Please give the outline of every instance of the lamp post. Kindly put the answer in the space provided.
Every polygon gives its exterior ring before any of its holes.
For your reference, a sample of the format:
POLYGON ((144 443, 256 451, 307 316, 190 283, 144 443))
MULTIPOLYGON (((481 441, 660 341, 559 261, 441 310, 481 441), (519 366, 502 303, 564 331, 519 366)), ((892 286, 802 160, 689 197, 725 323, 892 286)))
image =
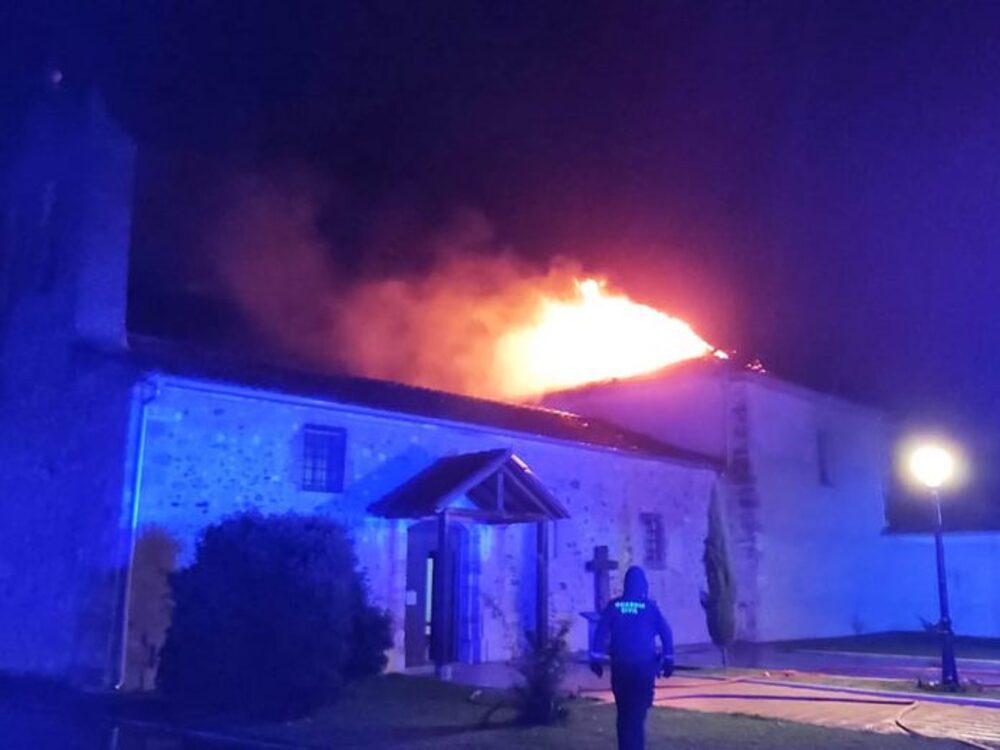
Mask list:
POLYGON ((942 636, 942 688, 953 691, 958 690, 960 686, 955 655, 954 638, 949 608, 943 539, 942 516, 940 496, 940 487, 951 479, 954 473, 955 463, 951 454, 944 448, 938 445, 926 444, 915 449, 910 456, 909 466, 914 477, 929 490, 934 501, 936 514, 935 533, 935 542, 940 618, 938 629, 942 636))

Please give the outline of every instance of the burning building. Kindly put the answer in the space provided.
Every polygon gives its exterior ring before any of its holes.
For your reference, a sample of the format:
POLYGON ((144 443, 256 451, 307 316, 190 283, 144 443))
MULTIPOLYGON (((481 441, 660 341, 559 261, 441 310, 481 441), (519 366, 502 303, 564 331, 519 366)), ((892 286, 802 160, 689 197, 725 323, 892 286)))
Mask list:
MULTIPOLYGON (((44 130, 6 177, 2 303, 0 574, 0 669, 62 676, 84 683, 142 685, 156 664, 128 646, 144 637, 136 613, 148 582, 132 570, 150 536, 167 534, 176 546, 180 566, 189 561, 201 528, 240 510, 320 513, 340 521, 351 531, 375 601, 391 613, 395 629, 390 669, 420 669, 429 664, 505 661, 515 654, 523 632, 565 619, 573 649, 585 649, 594 598, 631 563, 642 564, 681 644, 695 646, 708 640, 699 594, 704 587, 703 546, 712 498, 721 501, 736 579, 739 638, 765 640, 911 628, 934 610, 929 540, 883 535, 887 435, 880 413, 732 366, 685 325, 588 280, 530 308, 528 322, 493 341, 500 366, 520 376, 506 396, 544 396, 544 405, 519 405, 386 381, 339 377, 251 364, 127 335, 125 305, 134 147, 96 105, 73 110, 75 136, 44 130), (654 346, 628 346, 623 336, 638 332, 654 346)), ((955 545, 955 621, 964 633, 1000 631, 1000 595, 992 578, 975 575, 986 557, 1000 555, 996 538, 983 536, 955 545)))

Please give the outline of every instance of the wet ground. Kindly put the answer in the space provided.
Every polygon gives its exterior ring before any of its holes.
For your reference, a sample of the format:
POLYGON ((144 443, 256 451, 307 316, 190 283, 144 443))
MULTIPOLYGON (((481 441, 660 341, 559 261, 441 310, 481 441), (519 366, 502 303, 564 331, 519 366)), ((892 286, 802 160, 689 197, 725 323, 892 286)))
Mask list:
MULTIPOLYGON (((232 743, 206 736, 177 735, 113 719, 110 709, 97 698, 82 700, 50 686, 30 686, 25 696, 24 685, 7 685, 0 679, 0 750, 217 750, 236 747, 250 748, 247 742, 232 743)), ((824 696, 828 701, 802 700, 804 686, 786 686, 796 700, 764 701, 755 692, 773 691, 777 688, 742 681, 724 688, 725 695, 713 695, 709 702, 702 693, 680 690, 688 681, 681 670, 664 697, 666 705, 702 711, 746 711, 767 715, 781 707, 780 719, 866 729, 893 722, 899 707, 887 706, 887 715, 867 719, 857 705, 848 707, 842 696, 824 696), (753 700, 752 711, 739 702, 753 700), (786 705, 796 709, 789 714, 786 705)), ((867 654, 757 646, 734 650, 730 666, 808 671, 836 675, 896 678, 937 677, 939 660, 934 656, 867 654)), ((907 709, 907 721, 919 722, 926 718, 922 731, 932 735, 934 727, 955 724, 947 735, 973 737, 994 747, 1000 728, 1000 710, 969 709, 963 712, 947 706, 922 706, 918 709, 907 709)), ((487 686, 509 686, 513 673, 506 665, 456 665, 451 679, 460 684, 487 686)), ((959 659, 961 678, 975 679, 985 685, 1000 685, 1000 661, 985 659, 959 659)), ((681 649, 677 661, 689 667, 717 667, 719 656, 713 649, 681 649)), ((598 691, 604 686, 580 663, 571 666, 568 682, 576 689, 598 691)), ((907 696, 904 705, 914 701, 915 696, 907 696)))
POLYGON ((115 723, 100 712, 69 708, 47 711, 21 705, 0 704, 0 747, 4 750, 220 750, 235 745, 208 740, 175 736, 136 726, 115 723))
MULTIPOLYGON (((940 655, 900 655, 793 648, 770 644, 740 644, 731 650, 728 666, 734 668, 815 673, 835 676, 874 679, 895 679, 935 681, 940 679, 940 655)), ((507 688, 519 679, 517 671, 510 665, 496 662, 480 664, 452 664, 450 679, 462 684, 492 688, 507 688)), ((985 686, 1000 687, 1000 660, 962 658, 961 654, 958 659, 959 674, 963 681, 973 680, 985 686)), ((681 647, 677 651, 678 674, 695 669, 718 669, 722 666, 719 652, 711 646, 681 647)), ((597 685, 589 671, 585 657, 581 655, 569 668, 565 685, 571 690, 592 688, 597 685)))

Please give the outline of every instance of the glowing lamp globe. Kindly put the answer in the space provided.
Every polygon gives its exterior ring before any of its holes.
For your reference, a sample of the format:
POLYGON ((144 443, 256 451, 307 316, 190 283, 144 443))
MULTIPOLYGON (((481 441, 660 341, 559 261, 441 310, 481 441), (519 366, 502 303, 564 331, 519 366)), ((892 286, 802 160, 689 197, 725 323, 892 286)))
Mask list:
POLYGON ((937 489, 950 480, 954 474, 955 468, 955 461, 951 454, 941 446, 933 445, 925 445, 916 448, 910 456, 909 467, 916 480, 930 489, 937 489))

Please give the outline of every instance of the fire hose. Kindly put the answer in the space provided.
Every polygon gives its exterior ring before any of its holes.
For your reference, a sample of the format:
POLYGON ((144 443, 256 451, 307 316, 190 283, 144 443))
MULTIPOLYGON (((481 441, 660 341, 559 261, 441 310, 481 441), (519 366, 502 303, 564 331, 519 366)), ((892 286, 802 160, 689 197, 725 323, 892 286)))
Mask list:
MULTIPOLYGON (((850 697, 810 696, 781 696, 737 695, 722 693, 701 693, 692 695, 666 696, 656 699, 653 704, 662 705, 670 701, 694 698, 703 699, 715 699, 738 698, 748 700, 793 701, 815 703, 831 702, 842 703, 853 703, 869 705, 899 705, 903 707, 892 720, 894 725, 906 734, 926 739, 948 739, 978 750, 996 750, 995 746, 985 745, 968 738, 951 735, 945 736, 924 734, 903 721, 906 716, 924 704, 920 701, 911 699, 850 697)), ((731 684, 756 682, 757 678, 745 675, 740 677, 716 678, 709 676, 702 682, 679 685, 657 685, 658 689, 687 689, 703 687, 718 687, 731 684)), ((597 693, 608 691, 599 689, 580 690, 581 693, 597 693)))
POLYGON ((943 737, 938 737, 922 733, 916 730, 904 723, 903 718, 909 713, 924 704, 918 701, 913 701, 900 711, 894 719, 895 725, 908 734, 912 736, 928 739, 948 739, 979 750, 995 750, 995 748, 987 745, 981 744, 973 740, 967 738, 951 736, 943 737))

